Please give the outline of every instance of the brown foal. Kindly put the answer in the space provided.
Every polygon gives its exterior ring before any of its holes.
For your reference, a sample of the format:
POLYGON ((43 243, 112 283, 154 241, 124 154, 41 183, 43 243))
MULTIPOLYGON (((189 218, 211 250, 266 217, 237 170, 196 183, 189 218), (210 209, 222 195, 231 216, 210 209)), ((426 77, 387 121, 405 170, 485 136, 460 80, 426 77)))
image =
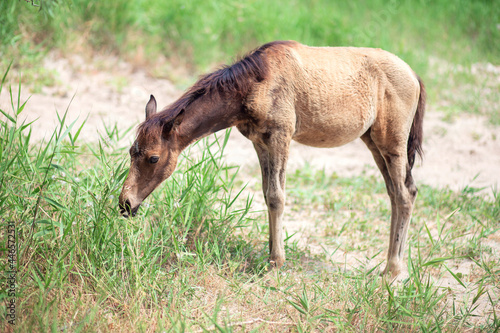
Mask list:
POLYGON ((384 178, 392 209, 389 249, 385 271, 393 278, 400 274, 406 238, 417 191, 411 172, 417 154, 422 155, 422 127, 425 104, 425 90, 421 80, 406 63, 391 53, 378 49, 342 47, 309 47, 293 41, 277 41, 262 46, 232 65, 224 67, 201 78, 174 103, 157 113, 156 99, 152 95, 146 107, 146 120, 139 127, 136 140, 130 149, 131 163, 129 174, 123 186, 119 201, 123 216, 135 215, 142 201, 163 181, 173 173, 180 153, 192 143, 219 130, 234 126, 253 143, 261 166, 264 197, 268 207, 270 262, 272 267, 281 267, 285 260, 283 228, 283 215, 285 203, 285 173, 291 139, 313 147, 337 147, 359 138, 366 144, 384 178))

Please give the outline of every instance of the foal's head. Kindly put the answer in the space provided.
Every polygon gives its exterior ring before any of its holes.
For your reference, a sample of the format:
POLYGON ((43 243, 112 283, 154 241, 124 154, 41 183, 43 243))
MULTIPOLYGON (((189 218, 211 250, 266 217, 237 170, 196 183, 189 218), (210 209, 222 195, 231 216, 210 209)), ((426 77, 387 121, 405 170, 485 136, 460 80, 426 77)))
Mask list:
POLYGON ((178 156, 182 150, 179 143, 177 129, 183 118, 183 112, 181 112, 171 119, 167 119, 156 116, 157 103, 155 99, 152 95, 146 107, 146 120, 139 128, 136 139, 129 151, 131 158, 131 163, 128 176, 124 183, 119 199, 119 205, 123 216, 127 217, 135 215, 141 203, 158 185, 172 174, 176 166, 178 156))
POLYGON ((137 138, 130 150, 131 160, 129 175, 124 184, 119 203, 123 216, 135 215, 142 201, 164 180, 172 174, 176 166, 178 156, 185 147, 196 138, 200 138, 209 133, 234 125, 235 116, 226 110, 230 108, 237 108, 242 99, 247 95, 252 85, 267 78, 269 70, 265 53, 267 49, 277 49, 295 42, 272 42, 261 47, 231 66, 225 66, 218 70, 202 77, 180 98, 163 111, 156 114, 156 101, 152 95, 146 107, 146 120, 139 128, 137 138), (201 127, 190 128, 194 113, 201 112, 207 114, 222 108, 226 111, 218 117, 212 115, 204 120, 201 127), (184 109, 189 110, 190 122, 187 117, 184 126, 179 126, 184 116, 184 109), (226 103, 219 103, 222 99, 226 103))

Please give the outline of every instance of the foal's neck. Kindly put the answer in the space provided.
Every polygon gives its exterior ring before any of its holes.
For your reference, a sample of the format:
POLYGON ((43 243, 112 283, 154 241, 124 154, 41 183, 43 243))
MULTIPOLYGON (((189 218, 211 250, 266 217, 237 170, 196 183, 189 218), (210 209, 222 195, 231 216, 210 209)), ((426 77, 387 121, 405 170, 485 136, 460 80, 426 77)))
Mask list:
POLYGON ((184 118, 179 128, 179 135, 185 147, 199 140, 220 130, 235 126, 241 118, 242 102, 238 99, 207 96, 202 96, 193 102, 185 111, 184 118))

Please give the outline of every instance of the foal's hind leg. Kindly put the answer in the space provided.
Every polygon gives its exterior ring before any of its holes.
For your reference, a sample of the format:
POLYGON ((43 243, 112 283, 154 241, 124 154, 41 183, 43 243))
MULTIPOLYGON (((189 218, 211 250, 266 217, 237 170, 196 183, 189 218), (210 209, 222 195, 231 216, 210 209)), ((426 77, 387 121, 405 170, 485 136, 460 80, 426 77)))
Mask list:
POLYGON ((411 174, 411 170, 409 166, 406 151, 397 154, 382 152, 394 189, 394 200, 397 212, 396 219, 391 218, 391 237, 388 255, 388 262, 383 274, 391 273, 391 278, 395 278, 400 273, 408 229, 410 223, 413 207, 417 193, 417 189, 413 181, 411 174))
MULTIPOLYGON (((390 199, 391 207, 391 226, 397 224, 398 218, 398 206, 395 199, 394 186, 391 178, 385 161, 380 151, 373 141, 370 136, 370 130, 361 137, 361 138, 371 152, 375 161, 377 166, 381 172, 383 176, 385 182, 388 195, 390 199)), ((394 243, 394 228, 391 228, 390 234, 389 253, 394 243)), ((385 275, 387 268, 383 272, 385 275)))
POLYGON ((368 131, 362 138, 365 143, 372 153, 377 164, 384 178, 389 196, 391 201, 391 226, 389 248, 386 268, 384 269, 383 274, 391 274, 391 278, 395 278, 401 271, 401 262, 403 257, 407 234, 417 190, 411 175, 411 169, 408 163, 406 148, 405 143, 388 145, 380 144, 376 144, 368 131))
POLYGON ((388 262, 383 274, 390 273, 393 279, 400 273, 402 261, 404 254, 408 229, 410 222, 413 208, 417 193, 417 189, 413 181, 410 168, 406 156, 404 158, 400 157, 394 158, 386 158, 390 175, 394 182, 395 188, 395 197, 398 213, 398 217, 396 221, 391 221, 391 233, 392 237, 388 254, 388 262))
POLYGON ((410 222, 411 216, 415 201, 417 196, 418 190, 413 179, 411 172, 411 168, 408 162, 406 164, 406 169, 405 186, 408 191, 409 197, 411 204, 411 209, 409 213, 409 217, 408 222, 403 225, 403 229, 401 233, 402 235, 402 240, 399 244, 399 248, 393 250, 396 251, 397 249, 399 258, 403 258, 405 247, 408 229, 410 222))

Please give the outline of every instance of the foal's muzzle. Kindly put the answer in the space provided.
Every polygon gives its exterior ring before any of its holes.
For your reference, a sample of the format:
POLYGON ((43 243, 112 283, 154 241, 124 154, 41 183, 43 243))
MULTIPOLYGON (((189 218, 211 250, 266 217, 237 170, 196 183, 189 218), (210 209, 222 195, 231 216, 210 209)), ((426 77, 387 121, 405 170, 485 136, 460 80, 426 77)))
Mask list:
POLYGON ((140 206, 140 204, 135 207, 132 208, 131 205, 130 201, 128 199, 123 203, 119 202, 120 211, 121 215, 127 218, 131 216, 133 217, 136 215, 138 210, 140 206))

